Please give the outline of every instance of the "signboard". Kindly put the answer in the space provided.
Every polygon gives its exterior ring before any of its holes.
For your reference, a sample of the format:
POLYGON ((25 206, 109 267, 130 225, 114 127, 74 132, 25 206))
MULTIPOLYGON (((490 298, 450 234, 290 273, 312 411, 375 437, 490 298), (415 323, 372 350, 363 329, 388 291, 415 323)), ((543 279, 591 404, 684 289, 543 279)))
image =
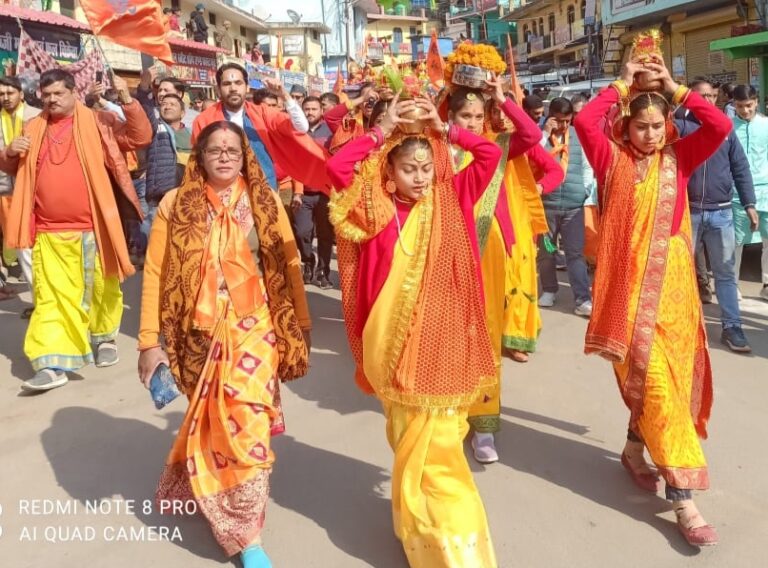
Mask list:
POLYGON ((686 65, 685 56, 681 55, 673 57, 672 64, 672 73, 673 77, 676 81, 680 81, 685 82, 686 76, 686 65))
POLYGON ((248 73, 249 87, 254 88, 260 88, 264 87, 266 78, 267 79, 279 80, 278 70, 275 68, 263 65, 256 65, 246 62, 246 69, 248 73))
MULTIPOLYGON (((215 76, 217 68, 217 61, 215 56, 208 53, 181 48, 171 45, 174 64, 170 69, 166 68, 161 71, 182 80, 191 85, 202 86, 206 86, 215 85, 215 76)), ((165 67, 163 64, 157 64, 161 69, 165 67)))
MULTIPOLYGON (((49 54, 60 64, 69 64, 79 60, 80 48, 80 39, 79 34, 54 28, 25 24, 25 29, 31 38, 37 41, 41 48, 49 54)), ((17 62, 20 37, 20 29, 17 22, 2 20, 0 24, 0 74, 6 75, 5 70, 17 62)))
POLYGON ((285 88, 290 91, 290 88, 294 85, 298 85, 302 87, 306 87, 306 77, 307 77, 305 73, 285 71, 280 71, 280 77, 282 82, 285 88))
POLYGON ((311 95, 318 96, 324 93, 328 90, 326 82, 322 77, 311 77, 309 84, 309 92, 311 95))
POLYGON ((531 36, 529 41, 530 47, 531 52, 542 51, 544 48, 544 36, 531 36))
POLYGON ((283 36, 282 40, 283 44, 283 56, 298 56, 304 54, 304 35, 289 35, 287 36, 283 36))
POLYGON ((627 11, 642 6, 644 6, 648 3, 647 0, 611 0, 611 12, 615 14, 623 11, 627 11))

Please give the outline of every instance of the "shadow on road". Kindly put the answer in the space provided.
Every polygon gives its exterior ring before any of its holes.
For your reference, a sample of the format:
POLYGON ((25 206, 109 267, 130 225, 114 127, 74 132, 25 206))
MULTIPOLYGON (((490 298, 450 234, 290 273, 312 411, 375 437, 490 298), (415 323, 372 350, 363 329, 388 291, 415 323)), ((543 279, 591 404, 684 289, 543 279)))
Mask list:
POLYGON ((388 494, 382 486, 390 480, 390 473, 366 462, 305 444, 290 436, 282 435, 273 439, 273 447, 277 456, 272 477, 271 498, 281 506, 312 520, 326 531, 331 541, 342 551, 373 566, 393 568, 408 566, 402 548, 394 535, 392 526, 391 503, 388 494))
POLYGON ((354 381, 355 364, 349 349, 339 300, 321 293, 313 286, 307 286, 307 295, 315 330, 319 328, 322 321, 323 334, 312 334, 312 349, 309 374, 302 379, 286 383, 286 388, 304 400, 316 402, 319 408, 333 410, 342 415, 363 411, 381 412, 381 407, 375 398, 366 395, 357 388, 354 381))
POLYGON ((73 498, 82 502, 115 498, 136 501, 135 517, 147 526, 179 527, 184 542, 173 543, 200 557, 221 562, 225 562, 225 556, 215 541, 207 523, 201 516, 191 517, 160 515, 153 503, 153 512, 145 516, 140 505, 146 499, 154 501, 154 492, 166 458, 175 438, 175 433, 183 418, 183 412, 169 412, 162 415, 167 421, 166 429, 162 429, 139 420, 113 417, 93 409, 82 407, 68 407, 56 412, 49 428, 42 433, 41 441, 58 483, 73 498))
MULTIPOLYGON (((658 530, 668 540, 671 547, 683 556, 694 556, 700 552, 684 542, 675 524, 659 516, 669 511, 671 507, 667 501, 659 496, 653 496, 636 488, 620 464, 619 454, 605 450, 593 445, 547 433, 505 420, 502 428, 505 435, 496 437, 501 463, 514 469, 543 479, 601 505, 615 510, 640 522, 646 523, 658 530)), ((572 431, 572 427, 565 427, 565 431, 572 431)))

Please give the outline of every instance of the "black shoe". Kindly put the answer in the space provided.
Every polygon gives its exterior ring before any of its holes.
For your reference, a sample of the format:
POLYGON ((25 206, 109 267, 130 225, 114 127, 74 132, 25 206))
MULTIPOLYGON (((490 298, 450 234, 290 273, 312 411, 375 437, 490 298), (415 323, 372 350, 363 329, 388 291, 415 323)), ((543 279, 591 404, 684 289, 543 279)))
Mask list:
POLYGON ((312 282, 312 278, 313 270, 310 264, 305 264, 303 268, 303 281, 306 286, 312 282))
POLYGON ((323 290, 332 289, 333 285, 329 279, 329 278, 325 276, 321 276, 317 281, 317 285, 323 290))
POLYGON ((742 353, 747 353, 751 352, 751 348, 745 336, 741 327, 731 327, 723 329, 721 337, 721 342, 730 348, 731 351, 742 353))
POLYGON ((702 304, 712 304, 713 297, 712 292, 708 285, 700 285, 699 288, 699 293, 702 304))

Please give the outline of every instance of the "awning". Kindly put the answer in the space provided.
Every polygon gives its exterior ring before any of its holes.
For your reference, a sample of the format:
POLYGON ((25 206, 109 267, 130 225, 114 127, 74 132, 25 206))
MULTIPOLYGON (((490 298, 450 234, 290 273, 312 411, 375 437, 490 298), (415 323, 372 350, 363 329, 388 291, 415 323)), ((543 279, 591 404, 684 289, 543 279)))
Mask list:
POLYGON ((9 5, 0 5, 0 16, 4 16, 32 22, 35 22, 56 27, 65 27, 79 32, 90 33, 90 28, 88 25, 63 15, 50 11, 35 10, 9 5))
POLYGON ((173 47, 174 46, 189 50, 193 50, 214 53, 229 53, 228 50, 208 44, 177 38, 169 37, 168 40, 169 44, 173 47))
POLYGON ((584 36, 566 43, 564 47, 565 49, 581 45, 588 43, 588 37, 589 36, 585 35, 584 36))
POLYGON ((762 32, 712 41, 710 44, 710 51, 725 51, 731 58, 738 59, 763 56, 768 55, 768 30, 762 32))

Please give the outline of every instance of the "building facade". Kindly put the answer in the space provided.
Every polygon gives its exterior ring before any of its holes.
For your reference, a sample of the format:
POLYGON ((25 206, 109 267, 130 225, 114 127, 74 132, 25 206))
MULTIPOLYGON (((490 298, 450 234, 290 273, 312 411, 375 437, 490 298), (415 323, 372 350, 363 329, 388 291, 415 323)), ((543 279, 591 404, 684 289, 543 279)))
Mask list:
POLYGON ((759 16, 754 0, 657 0, 649 5, 643 0, 601 0, 604 26, 621 26, 624 31, 620 35, 620 42, 624 50, 624 60, 628 55, 628 49, 637 33, 652 28, 660 28, 664 35, 664 48, 665 60, 676 80, 687 82, 695 77, 704 76, 715 82, 758 83, 759 77, 758 66, 748 58, 734 60, 721 50, 711 50, 710 46, 713 41, 731 37, 736 30, 759 23, 759 16))

